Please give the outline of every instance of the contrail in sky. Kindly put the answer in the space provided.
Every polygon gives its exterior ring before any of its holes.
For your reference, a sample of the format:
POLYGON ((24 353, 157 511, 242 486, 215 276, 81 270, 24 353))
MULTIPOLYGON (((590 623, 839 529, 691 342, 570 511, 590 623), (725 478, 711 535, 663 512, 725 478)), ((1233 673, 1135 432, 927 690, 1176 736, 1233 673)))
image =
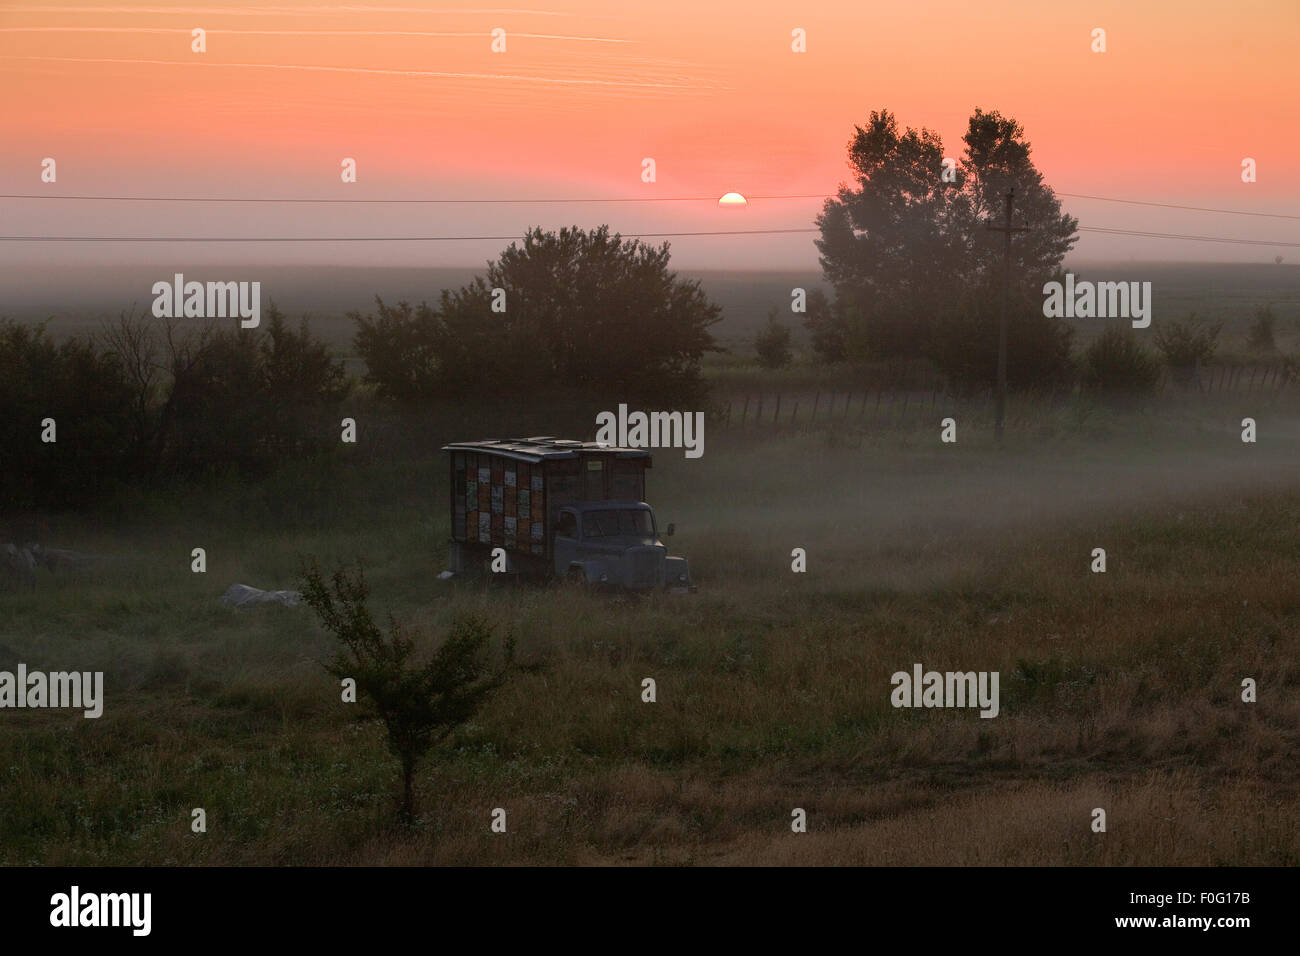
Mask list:
POLYGON ((469 8, 435 9, 416 7, 387 7, 344 5, 281 7, 104 7, 40 6, 9 7, 6 12, 17 13, 176 14, 271 16, 307 16, 319 13, 404 13, 462 15, 509 15, 574 16, 568 12, 511 8, 469 8))
MULTIPOLYGON (((490 38, 491 34, 487 31, 469 32, 446 32, 387 30, 252 30, 209 28, 205 32, 211 35, 321 36, 392 36, 466 38, 490 38)), ((115 27, 0 27, 0 33, 94 33, 191 34, 191 28, 115 27)), ((630 39, 529 33, 508 31, 509 39, 527 38, 625 44, 638 42, 630 39)))
POLYGON ((35 56, 4 55, 0 54, 0 58, 12 60, 94 63, 133 65, 161 65, 190 67, 268 69, 459 79, 479 79, 517 81, 554 85, 683 90, 720 89, 724 88, 665 83, 563 78, 524 75, 389 69, 376 68, 260 63, 214 62, 197 60, 177 61, 146 59, 35 56))

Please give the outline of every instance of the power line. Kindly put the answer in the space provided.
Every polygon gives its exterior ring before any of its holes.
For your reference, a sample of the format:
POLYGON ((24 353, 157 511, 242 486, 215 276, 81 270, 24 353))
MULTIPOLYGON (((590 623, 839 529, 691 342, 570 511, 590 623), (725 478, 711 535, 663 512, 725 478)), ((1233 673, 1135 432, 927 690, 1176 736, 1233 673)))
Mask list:
MULTIPOLYGON (((67 242, 319 242, 427 242, 450 241, 517 241, 524 237, 517 234, 490 236, 411 236, 367 237, 347 236, 331 237, 193 237, 75 236, 0 236, 0 241, 67 242)), ((707 236, 761 235, 820 232, 814 228, 793 229, 738 230, 716 231, 643 233, 618 233, 621 238, 665 238, 707 236)))
MULTIPOLYGON (((253 236, 231 237, 157 236, 0 236, 0 241, 47 242, 348 242, 438 242, 461 241, 517 241, 524 237, 518 234, 505 235, 453 236, 359 236, 307 237, 253 236)), ((1126 237, 1209 242, 1285 248, 1300 248, 1300 243, 1246 238, 1190 235, 1101 227, 1079 227, 1079 231, 1126 237)), ((617 233, 624 238, 665 238, 819 233, 817 228, 787 228, 787 229, 719 230, 682 232, 617 233)))
MULTIPOLYGON (((118 196, 79 195, 51 196, 23 194, 0 194, 0 199, 33 200, 70 200, 93 201, 209 203, 289 203, 312 204, 584 204, 662 202, 718 202, 719 196, 586 198, 524 198, 502 199, 467 198, 414 199, 410 198, 281 198, 118 196)), ((747 201, 825 198, 817 195, 746 196, 747 201)))
POLYGON ((1175 234, 1101 227, 1078 227, 1080 232, 1090 232, 1102 234, 1143 238, 1168 239, 1279 247, 1295 248, 1300 247, 1300 243, 1293 242, 1238 238, 1175 234))
MULTIPOLYGON (((673 202, 717 202, 718 196, 646 197, 569 197, 547 198, 447 198, 429 199, 405 198, 211 197, 75 195, 0 194, 0 199, 11 200, 149 202, 216 203, 361 204, 489 204, 506 205, 529 204, 583 204, 673 202)), ((1255 217, 1300 220, 1300 215, 1217 208, 1061 192, 1055 192, 1058 196, 1133 205, 1255 217)), ((837 194, 791 194, 746 196, 747 201, 778 201, 834 198, 837 194)))
POLYGON ((1145 206, 1247 216, 1277 218, 1293 220, 1300 220, 1300 215, 1246 211, 1194 206, 1188 205, 1135 200, 1060 192, 1055 195, 1084 199, 1145 206))

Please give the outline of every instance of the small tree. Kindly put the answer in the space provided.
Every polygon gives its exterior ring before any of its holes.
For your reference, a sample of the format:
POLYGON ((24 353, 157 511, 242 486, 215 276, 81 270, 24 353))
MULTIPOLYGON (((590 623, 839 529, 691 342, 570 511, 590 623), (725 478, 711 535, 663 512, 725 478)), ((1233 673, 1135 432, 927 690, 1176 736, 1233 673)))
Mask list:
MULTIPOLYGON (((986 284, 966 290, 959 299, 940 313, 935 324, 938 333, 930 349, 935 365, 947 378, 950 386, 957 395, 970 395, 994 388, 997 384, 999 307, 997 294, 986 284)), ((1071 354, 1073 331, 1061 320, 1044 316, 1041 303, 1014 291, 1009 299, 1008 317, 1007 368, 1008 388, 1014 392, 1072 390, 1076 373, 1071 354)))
POLYGON ((815 361, 822 363, 842 362, 848 355, 847 334, 843 320, 844 302, 838 298, 833 306, 821 290, 815 289, 808 293, 806 315, 803 323, 809 334, 815 361))
POLYGON ((783 368, 789 365, 792 359, 790 328, 778 322, 775 308, 769 310, 766 327, 756 335, 755 345, 760 365, 765 369, 774 370, 783 368))
POLYGON ((1255 309, 1255 317, 1250 327, 1248 337, 1248 347, 1254 351, 1264 353, 1271 353, 1276 351, 1275 331, 1276 327, 1276 317, 1269 304, 1255 309))
POLYGON ((1139 401, 1153 394, 1160 380, 1161 371, 1157 359, 1139 344, 1131 333, 1118 326, 1110 325, 1087 348, 1083 357, 1083 386, 1109 401, 1120 404, 1139 401))
POLYGON ((353 575, 344 567, 335 571, 328 587, 314 560, 304 572, 303 600, 316 611, 324 627, 339 639, 345 647, 325 667, 336 678, 352 678, 374 713, 385 725, 389 751, 400 761, 402 778, 401 816, 408 822, 414 817, 413 778, 417 762, 480 709, 490 693, 502 684, 513 656, 513 644, 507 640, 504 667, 492 670, 484 660, 493 629, 477 616, 457 619, 447 638, 423 665, 414 660, 415 642, 390 614, 387 639, 374 622, 366 605, 369 592, 360 564, 353 575))
POLYGON ((1181 322, 1157 323, 1154 332, 1155 343, 1170 368, 1194 368, 1209 361, 1214 356, 1222 323, 1204 323, 1198 320, 1194 312, 1181 322))
POLYGON ((0 469, 0 516, 12 516, 38 509, 47 510, 91 506, 130 481, 136 450, 133 441, 134 392, 123 367, 114 356, 101 353, 90 340, 77 337, 57 343, 46 334, 44 323, 33 327, 0 319, 0 453, 6 466, 0 469), (53 420, 57 441, 33 446, 53 420))
POLYGON ((1171 371, 1175 381, 1184 386, 1196 385, 1199 369, 1213 358, 1217 347, 1217 340, 1222 327, 1222 322, 1204 323, 1198 320, 1195 313, 1191 313, 1183 322, 1157 323, 1154 332, 1155 344, 1171 371))

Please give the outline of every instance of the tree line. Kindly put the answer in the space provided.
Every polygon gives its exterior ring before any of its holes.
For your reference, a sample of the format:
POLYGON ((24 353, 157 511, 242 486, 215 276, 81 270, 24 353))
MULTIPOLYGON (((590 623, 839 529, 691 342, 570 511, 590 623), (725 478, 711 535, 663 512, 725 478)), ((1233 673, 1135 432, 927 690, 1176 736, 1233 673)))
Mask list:
POLYGON ((344 398, 351 387, 340 361, 309 331, 305 319, 295 331, 273 304, 263 326, 254 331, 162 324, 142 314, 124 313, 97 334, 55 342, 44 325, 30 326, 0 321, 0 445, 7 453, 0 474, 0 514, 91 506, 128 485, 149 486, 176 479, 198 479, 233 472, 248 478, 263 474, 286 456, 316 453, 325 444, 319 418, 344 398))
MULTIPOLYGON (((126 485, 148 485, 231 474, 254 480, 288 457, 320 454, 339 445, 339 405, 354 387, 340 359, 302 322, 295 331, 274 303, 257 329, 217 328, 124 313, 95 335, 55 342, 45 328, 0 321, 0 445, 10 453, 0 475, 0 514, 93 505, 126 485)), ((669 247, 624 240, 604 226, 594 229, 531 230, 468 286, 441 292, 436 305, 377 302, 374 314, 349 313, 355 327, 354 346, 365 363, 364 381, 380 400, 417 412, 439 401, 470 405, 499 400, 535 402, 571 395, 678 405, 702 401, 701 358, 716 345, 709 329, 722 315, 696 282, 681 279, 668 269, 669 247)))

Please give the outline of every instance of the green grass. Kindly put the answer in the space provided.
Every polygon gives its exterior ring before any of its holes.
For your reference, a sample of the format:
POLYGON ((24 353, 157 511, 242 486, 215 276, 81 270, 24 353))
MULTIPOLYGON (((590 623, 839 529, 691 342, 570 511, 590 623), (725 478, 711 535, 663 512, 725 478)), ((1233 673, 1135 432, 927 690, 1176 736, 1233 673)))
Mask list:
POLYGON ((554 589, 444 584, 446 472, 436 446, 474 424, 449 420, 393 453, 291 465, 258 486, 227 484, 135 499, 97 524, 69 515, 46 520, 47 543, 122 556, 80 576, 42 577, 36 594, 0 593, 0 668, 104 670, 107 700, 99 721, 59 711, 0 712, 0 860, 4 863, 499 863, 664 862, 1282 864, 1300 863, 1296 755, 1300 676, 1300 495, 1295 488, 1295 420, 1274 408, 1260 446, 1242 446, 1227 414, 1174 409, 1141 416, 1110 416, 1101 434, 1058 423, 1053 437, 1014 431, 999 452, 979 416, 964 417, 958 445, 939 445, 937 423, 840 442, 834 433, 710 433, 702 460, 661 450, 649 476, 650 502, 679 528, 671 548, 690 557, 700 593, 670 600, 612 600, 554 589), (521 670, 418 776, 418 824, 396 825, 396 770, 376 726, 356 723, 320 663, 334 648, 307 608, 224 609, 216 599, 231 582, 294 588, 304 555, 330 565, 362 557, 379 615, 389 610, 433 641, 459 613, 478 613, 518 641, 521 670), (1000 670, 1002 715, 983 721, 973 712, 893 710, 888 676, 917 662, 933 669, 1000 670), (1087 830, 1092 807, 1106 806, 1113 825, 1104 837, 1087 830), (790 809, 809 809, 807 839, 789 834, 790 809), (489 833, 492 808, 508 809, 508 836, 489 833), (1241 677, 1259 680, 1259 703, 1240 703, 1241 677), (808 574, 789 572, 792 547, 808 549, 808 574), (1091 548, 1107 548, 1107 574, 1088 572, 1091 548), (191 548, 207 548, 207 574, 190 572, 191 548), (190 833, 192 808, 207 810, 208 833, 190 833), (642 678, 656 678, 658 703, 640 702, 642 678))

